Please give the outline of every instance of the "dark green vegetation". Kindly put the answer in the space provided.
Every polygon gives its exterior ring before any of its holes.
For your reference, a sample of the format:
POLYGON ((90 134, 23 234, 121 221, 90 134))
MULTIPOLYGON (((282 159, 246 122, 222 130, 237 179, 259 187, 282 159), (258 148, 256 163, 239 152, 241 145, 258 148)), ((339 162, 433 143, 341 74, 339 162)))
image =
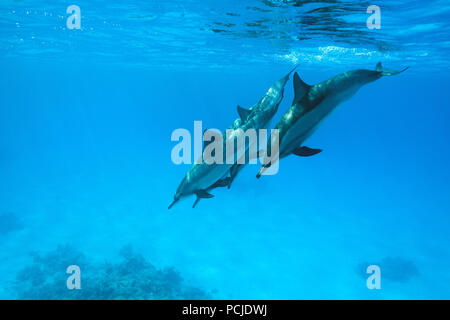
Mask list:
POLYGON ((23 269, 17 274, 13 289, 19 299, 66 300, 70 299, 103 300, 121 299, 126 300, 132 299, 145 300, 182 299, 204 299, 209 298, 209 294, 200 289, 187 285, 178 272, 172 268, 159 269, 146 260, 142 255, 134 253, 131 247, 124 247, 120 252, 120 260, 116 263, 95 263, 73 247, 67 246, 59 246, 55 251, 44 254, 33 254, 32 264, 23 269), (70 275, 66 274, 66 270, 69 265, 78 265, 81 270, 81 290, 68 290, 66 284, 67 279, 70 275))

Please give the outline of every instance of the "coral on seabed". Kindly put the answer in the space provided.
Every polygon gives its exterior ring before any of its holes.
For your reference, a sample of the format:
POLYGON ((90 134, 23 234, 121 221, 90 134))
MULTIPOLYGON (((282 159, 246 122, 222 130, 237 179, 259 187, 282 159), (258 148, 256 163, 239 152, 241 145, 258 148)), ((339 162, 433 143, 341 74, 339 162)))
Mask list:
POLYGON ((209 294, 198 288, 187 285, 178 272, 172 268, 158 269, 141 255, 134 253, 131 247, 126 247, 120 251, 121 260, 117 263, 94 263, 81 253, 70 246, 60 246, 54 251, 43 255, 34 253, 32 264, 18 273, 13 287, 19 299, 40 299, 44 300, 53 299, 64 299, 109 300, 116 299, 125 300, 129 299, 144 300, 185 299, 209 299, 209 294), (81 289, 68 290, 66 283, 70 274, 66 274, 66 268, 71 265, 78 265, 81 270, 81 289))

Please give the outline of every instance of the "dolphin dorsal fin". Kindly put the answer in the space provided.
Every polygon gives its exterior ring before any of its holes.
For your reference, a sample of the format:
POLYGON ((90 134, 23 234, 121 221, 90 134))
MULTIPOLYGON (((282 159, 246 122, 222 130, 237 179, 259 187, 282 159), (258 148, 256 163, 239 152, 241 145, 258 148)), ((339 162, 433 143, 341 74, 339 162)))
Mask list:
POLYGON ((238 113, 243 123, 244 122, 245 122, 247 118, 251 111, 247 109, 243 108, 242 107, 238 105, 237 108, 238 113))
POLYGON ((302 81, 297 72, 295 72, 293 79, 294 88, 294 92, 295 96, 294 95, 293 105, 299 102, 305 95, 309 90, 311 86, 302 81))
POLYGON ((376 66, 376 71, 381 72, 383 71, 383 67, 381 62, 378 62, 376 66))

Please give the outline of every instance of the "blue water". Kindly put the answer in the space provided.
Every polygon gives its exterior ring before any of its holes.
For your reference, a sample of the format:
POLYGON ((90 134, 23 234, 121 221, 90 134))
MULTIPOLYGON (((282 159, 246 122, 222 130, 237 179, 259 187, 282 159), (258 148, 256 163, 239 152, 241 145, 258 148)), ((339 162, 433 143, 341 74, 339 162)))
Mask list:
MULTIPOLYGON (((366 1, 184 1, 80 1, 82 30, 67 30, 66 25, 68 1, 23 0, 1 2, 0 7, 0 299, 20 298, 20 289, 11 289, 22 269, 33 275, 31 251, 42 255, 68 244, 94 261, 115 261, 122 246, 129 245, 158 268, 173 267, 190 283, 219 299, 450 299, 450 201, 449 102, 450 5, 445 1, 378 1, 382 16, 380 31, 366 28, 366 1), (405 73, 369 84, 334 112, 305 144, 325 151, 311 158, 289 157, 281 161, 278 175, 254 178, 260 166, 248 165, 229 190, 216 188, 213 199, 203 200, 192 210, 193 198, 178 204, 170 211, 166 210, 177 187, 190 165, 173 165, 170 155, 175 143, 170 140, 172 131, 179 128, 193 129, 194 120, 202 120, 205 128, 225 129, 237 118, 236 105, 249 107, 257 102, 271 85, 298 63, 297 71, 305 82, 313 84, 354 68, 373 69, 378 61, 391 70, 411 66, 405 73), (367 289, 365 268, 372 263, 381 266, 381 290, 367 289)), ((293 97, 291 80, 272 126, 288 108, 293 97)))

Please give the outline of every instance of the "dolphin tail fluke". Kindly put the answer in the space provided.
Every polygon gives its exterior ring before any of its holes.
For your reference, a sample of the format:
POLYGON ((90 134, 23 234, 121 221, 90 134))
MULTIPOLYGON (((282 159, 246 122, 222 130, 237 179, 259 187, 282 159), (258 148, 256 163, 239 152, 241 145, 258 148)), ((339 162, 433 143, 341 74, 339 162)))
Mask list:
POLYGON ((305 83, 299 76, 297 72, 294 75, 293 81, 294 87, 294 99, 292 105, 296 104, 297 103, 304 97, 306 93, 310 90, 311 86, 305 83))
POLYGON ((377 66, 376 64, 376 71, 380 72, 384 76, 391 76, 399 74, 407 70, 410 67, 407 67, 399 71, 394 70, 390 70, 386 69, 383 67, 381 62, 378 62, 377 66))

